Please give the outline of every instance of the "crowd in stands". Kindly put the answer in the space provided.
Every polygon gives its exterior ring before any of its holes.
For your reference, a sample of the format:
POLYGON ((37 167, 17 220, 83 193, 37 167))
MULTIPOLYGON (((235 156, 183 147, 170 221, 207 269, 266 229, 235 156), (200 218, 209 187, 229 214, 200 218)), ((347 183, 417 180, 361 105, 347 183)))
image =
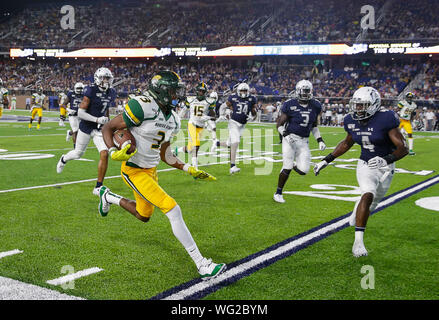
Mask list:
POLYGON ((0 23, 0 46, 10 47, 16 46, 56 47, 79 46, 106 47, 113 46, 126 47, 182 45, 282 43, 294 43, 306 41, 354 41, 361 32, 361 7, 368 4, 375 8, 376 29, 370 29, 365 35, 365 39, 399 39, 438 38, 439 0, 410 0, 406 1, 384 0, 353 1, 349 0, 301 0, 211 1, 207 0, 191 1, 163 1, 157 2, 136 0, 122 1, 104 1, 94 2, 84 0, 75 5, 75 29, 62 29, 60 25, 62 3, 36 4, 29 4, 27 8, 0 23), (387 10, 382 9, 385 4, 391 2, 387 10))
POLYGON ((63 60, 44 60, 38 59, 34 61, 19 59, 14 60, 0 60, 0 76, 8 88, 15 90, 30 89, 41 83, 47 91, 58 91, 72 88, 75 83, 80 81, 86 84, 92 83, 94 73, 100 66, 106 66, 114 73, 114 85, 120 95, 124 96, 138 89, 145 89, 150 78, 161 69, 170 69, 176 71, 185 82, 189 92, 200 81, 207 83, 211 89, 221 94, 232 91, 238 83, 245 81, 255 90, 257 95, 272 96, 288 96, 294 89, 297 82, 302 79, 308 79, 313 82, 315 94, 321 98, 329 97, 336 98, 350 97, 359 86, 373 86, 380 92, 383 99, 390 99, 398 96, 412 79, 421 71, 425 72, 421 85, 413 90, 418 99, 433 100, 439 100, 439 65, 415 63, 409 64, 396 63, 389 65, 382 65, 378 63, 356 66, 347 66, 343 68, 319 68, 307 65, 292 65, 276 64, 272 62, 257 62, 242 65, 236 63, 218 62, 165 62, 161 60, 150 61, 100 60, 71 60, 67 62, 63 60))

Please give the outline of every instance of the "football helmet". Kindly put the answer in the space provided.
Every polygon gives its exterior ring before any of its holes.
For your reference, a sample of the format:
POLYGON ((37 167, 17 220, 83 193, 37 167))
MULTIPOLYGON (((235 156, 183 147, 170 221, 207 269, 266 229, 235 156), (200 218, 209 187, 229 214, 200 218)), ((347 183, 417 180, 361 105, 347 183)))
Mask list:
POLYGON ((37 93, 42 94, 44 90, 42 86, 40 85, 38 85, 37 88, 37 93))
POLYGON ((313 86, 311 82, 307 80, 301 80, 296 84, 296 88, 295 90, 296 96, 299 100, 300 101, 308 101, 312 99, 313 97, 313 86))
POLYGON ((98 69, 97 70, 94 75, 94 83, 103 91, 104 91, 108 90, 111 86, 113 82, 114 78, 111 72, 108 68, 102 67, 98 69))
POLYGON ((195 87, 197 98, 198 100, 202 100, 205 99, 206 95, 206 94, 208 90, 207 84, 203 83, 205 82, 201 82, 195 87))
POLYGON ((246 98, 248 97, 250 93, 250 89, 248 84, 246 83, 240 83, 237 87, 237 92, 238 96, 242 98, 246 98))
POLYGON ((218 96, 217 92, 214 91, 210 93, 209 97, 215 101, 215 104, 218 100, 218 96))
POLYGON ((405 95, 405 100, 410 103, 414 100, 415 96, 412 92, 407 92, 405 95))
POLYGON ((77 82, 74 86, 74 92, 77 94, 82 94, 84 89, 84 87, 83 83, 79 82, 77 82))
POLYGON ((375 114, 379 110, 381 106, 381 100, 380 95, 377 90, 371 87, 366 87, 359 88, 355 91, 351 100, 350 101, 350 112, 354 120, 364 120, 369 118, 375 114))
POLYGON ((170 110, 174 108, 178 105, 179 101, 182 101, 186 99, 186 88, 184 84, 181 79, 175 72, 166 70, 167 71, 160 71, 150 80, 148 89, 151 94, 160 105, 168 110, 170 110))

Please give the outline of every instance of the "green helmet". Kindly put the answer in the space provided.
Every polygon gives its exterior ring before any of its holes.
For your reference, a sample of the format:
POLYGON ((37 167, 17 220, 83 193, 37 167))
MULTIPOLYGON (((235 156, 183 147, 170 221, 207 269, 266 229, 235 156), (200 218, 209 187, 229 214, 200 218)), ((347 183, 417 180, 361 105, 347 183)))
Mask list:
POLYGON ((175 72, 171 71, 160 71, 150 80, 148 89, 158 103, 167 109, 175 108, 179 100, 185 100, 185 86, 181 79, 175 72))
POLYGON ((408 102, 412 102, 415 97, 415 95, 411 92, 407 92, 405 96, 405 97, 408 102))
POLYGON ((206 95, 208 91, 208 86, 204 82, 200 82, 195 88, 197 97, 198 100, 202 100, 205 99, 206 95))

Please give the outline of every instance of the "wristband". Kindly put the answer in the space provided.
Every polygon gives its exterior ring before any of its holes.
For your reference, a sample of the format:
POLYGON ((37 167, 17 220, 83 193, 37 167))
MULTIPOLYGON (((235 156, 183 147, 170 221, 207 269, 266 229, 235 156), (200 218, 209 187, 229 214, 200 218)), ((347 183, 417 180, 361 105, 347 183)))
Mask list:
POLYGON ((183 171, 188 172, 190 167, 190 165, 189 164, 185 164, 182 169, 183 171))
POLYGON ((395 158, 397 157, 392 154, 389 154, 383 157, 383 159, 388 163, 386 164, 390 164, 396 161, 397 159, 395 158))
POLYGON ((336 158, 331 154, 333 153, 331 153, 327 155, 323 160, 327 162, 328 164, 334 160, 336 158))
POLYGON ((315 140, 320 143, 321 142, 325 143, 324 142, 322 138, 322 137, 320 137, 315 140))

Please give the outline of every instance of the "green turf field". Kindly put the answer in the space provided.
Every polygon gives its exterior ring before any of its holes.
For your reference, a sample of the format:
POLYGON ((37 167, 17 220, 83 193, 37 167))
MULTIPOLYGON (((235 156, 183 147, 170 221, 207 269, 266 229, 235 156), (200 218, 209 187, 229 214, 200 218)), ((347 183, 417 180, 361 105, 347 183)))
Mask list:
MULTIPOLYGON (((14 279, 87 299, 148 299, 176 286, 198 278, 197 270, 181 244, 174 238, 167 218, 157 209, 148 224, 142 223, 117 206, 113 206, 105 219, 97 213, 98 198, 92 194, 97 174, 98 153, 92 142, 82 160, 68 162, 62 174, 56 174, 56 165, 60 157, 72 148, 72 143, 65 141, 65 128, 59 127, 57 122, 43 123, 40 131, 28 130, 26 122, 0 122, 0 253, 16 249, 23 253, 0 258, 0 276, 14 279), (45 282, 64 276, 60 269, 70 265, 74 271, 97 267, 104 270, 78 279, 70 289, 45 282)), ((369 219, 364 241, 370 256, 356 259, 351 254, 354 232, 352 228, 346 228, 310 246, 215 291, 203 299, 277 299, 439 299, 439 250, 437 239, 439 233, 438 212, 421 208, 415 204, 415 200, 439 195, 439 188, 436 184, 377 213, 369 219), (366 274, 361 271, 365 265, 374 269, 374 288, 364 289, 361 284, 366 274)), ((246 138, 242 145, 241 173, 229 176, 228 153, 223 147, 216 155, 203 155, 199 162, 209 165, 201 167, 218 178, 213 182, 196 181, 182 171, 170 170, 159 172, 160 185, 180 204, 186 223, 203 255, 210 257, 215 261, 230 264, 352 211, 354 202, 289 194, 285 194, 286 203, 282 205, 272 200, 281 166, 280 147, 274 125, 249 124, 246 138)), ((407 172, 395 174, 389 195, 435 176, 439 168, 439 133, 415 133, 415 156, 408 156, 396 164, 407 172), (414 174, 423 170, 435 171, 425 175, 414 174)), ((318 184, 357 186, 353 162, 336 161, 345 168, 330 166, 316 178, 311 172, 305 176, 291 175, 284 191, 326 191, 309 187, 318 184)), ((132 199, 132 193, 119 176, 120 164, 110 160, 105 183, 112 191, 132 199)), ((325 156, 344 136, 343 128, 323 127, 321 131, 329 150, 312 152, 312 157, 325 156)), ((182 146, 187 133, 185 120, 183 129, 173 145, 182 146)), ((355 146, 342 159, 356 159, 359 155, 359 146, 355 146)), ((352 188, 338 186, 339 197, 352 197, 357 195, 345 193, 352 188)), ((310 137, 310 149, 315 150, 318 144, 310 137)), ((202 149, 208 152, 211 142, 206 140, 202 149)), ((171 168, 161 163, 159 170, 171 168)), ((227 128, 223 121, 217 128, 227 128)), ((5 109, 5 115, 13 114, 5 109)))

